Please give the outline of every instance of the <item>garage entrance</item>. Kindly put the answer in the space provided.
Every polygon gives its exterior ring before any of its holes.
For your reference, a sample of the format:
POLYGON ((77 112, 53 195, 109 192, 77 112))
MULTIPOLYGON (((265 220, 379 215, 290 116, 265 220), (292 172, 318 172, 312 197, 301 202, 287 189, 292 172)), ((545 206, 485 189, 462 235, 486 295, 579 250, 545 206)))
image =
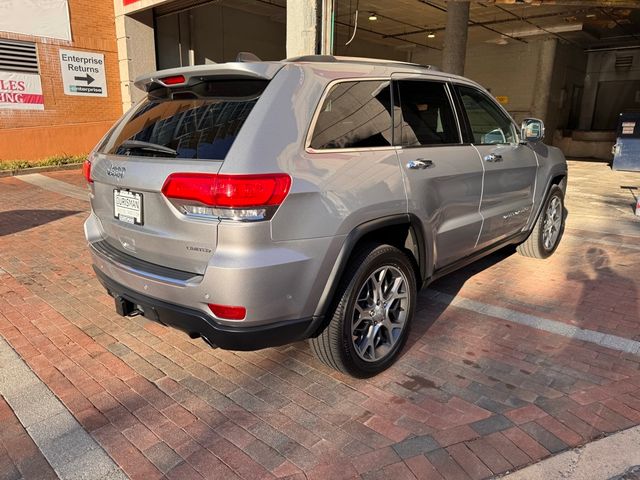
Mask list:
POLYGON ((239 51, 248 51, 253 53, 263 60, 278 60, 286 57, 286 7, 270 2, 264 2, 259 0, 239 1, 226 0, 198 2, 190 1, 172 2, 154 9, 156 53, 157 63, 159 69, 202 64, 234 61, 239 51))
MULTIPOLYGON (((612 2, 563 0, 514 2, 510 0, 488 0, 469 3, 468 20, 450 27, 451 32, 469 37, 465 46, 457 54, 464 59, 464 74, 483 85, 498 99, 517 121, 527 117, 542 117, 547 127, 547 142, 562 147, 568 156, 585 156, 609 159, 619 112, 640 110, 640 3, 629 1, 612 2)), ((235 60, 238 52, 249 51, 264 60, 277 60, 291 56, 316 53, 380 58, 441 66, 446 43, 447 22, 452 13, 452 3, 441 0, 401 0, 390 2, 375 0, 300 0, 292 2, 281 0, 125 0, 124 16, 128 25, 126 61, 129 69, 127 88, 136 100, 130 81, 144 71, 235 60)))

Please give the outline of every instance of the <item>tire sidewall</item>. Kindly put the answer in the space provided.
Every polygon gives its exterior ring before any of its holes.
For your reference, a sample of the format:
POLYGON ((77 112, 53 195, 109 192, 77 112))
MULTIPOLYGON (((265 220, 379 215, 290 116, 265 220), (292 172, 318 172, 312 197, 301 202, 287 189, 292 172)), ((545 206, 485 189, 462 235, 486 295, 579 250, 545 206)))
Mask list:
POLYGON ((558 186, 553 185, 544 203, 539 219, 538 238, 537 237, 539 251, 543 254, 545 258, 553 254, 559 245, 563 235, 565 225, 564 198, 563 191, 558 186), (551 249, 544 248, 544 226, 547 210, 554 196, 560 198, 561 216, 561 220, 560 231, 555 243, 551 249))
POLYGON ((343 295, 343 300, 346 299, 345 307, 342 311, 341 319, 341 338, 343 362, 347 365, 352 365, 354 370, 352 374, 361 377, 365 377, 374 375, 389 367, 397 359, 398 353, 403 347, 406 342, 411 327, 411 323, 415 310, 417 292, 415 272, 410 261, 404 253, 395 247, 387 245, 382 245, 374 248, 366 257, 364 261, 351 280, 343 295), (407 313, 405 325, 401 334, 401 338, 397 341, 390 353, 383 359, 373 362, 367 362, 361 359, 357 353, 351 337, 351 330, 352 314, 358 293, 366 280, 371 274, 383 266, 392 266, 399 269, 406 277, 408 283, 407 288, 409 295, 409 307, 407 313))

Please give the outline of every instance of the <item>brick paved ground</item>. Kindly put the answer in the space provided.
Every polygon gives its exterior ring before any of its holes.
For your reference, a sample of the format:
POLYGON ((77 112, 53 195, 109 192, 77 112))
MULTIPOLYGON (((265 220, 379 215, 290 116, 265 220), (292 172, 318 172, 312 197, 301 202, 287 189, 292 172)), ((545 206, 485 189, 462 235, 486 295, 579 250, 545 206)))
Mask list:
MULTIPOLYGON (((0 333, 128 475, 135 479, 172 478, 333 478, 388 478, 479 479, 517 468, 568 448, 640 423, 640 356, 532 328, 465 309, 430 301, 424 292, 408 347, 400 360, 384 374, 365 381, 342 376, 314 361, 305 343, 255 352, 239 353, 208 349, 203 343, 140 318, 124 319, 115 315, 111 301, 92 274, 81 226, 88 210, 88 203, 47 191, 13 178, 0 179, 0 333)), ((634 196, 619 186, 640 184, 640 175, 612 173, 605 165, 572 163, 568 207, 570 214, 566 237, 555 255, 548 262, 525 259, 507 249, 433 284, 434 290, 629 339, 639 339, 638 253, 640 249, 640 222, 629 208, 634 196)), ((8 454, 0 450, 0 479, 10 475, 20 464, 11 442, 2 442, 8 454)), ((78 172, 60 172, 46 175, 80 185, 78 172)), ((0 402, 1 426, 16 421, 0 402)))

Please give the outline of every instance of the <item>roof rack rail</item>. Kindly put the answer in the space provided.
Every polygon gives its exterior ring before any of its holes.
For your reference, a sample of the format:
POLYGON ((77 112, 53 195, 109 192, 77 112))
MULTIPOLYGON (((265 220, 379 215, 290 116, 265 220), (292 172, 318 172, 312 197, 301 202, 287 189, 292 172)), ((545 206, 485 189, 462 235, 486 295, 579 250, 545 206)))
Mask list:
POLYGON ((439 68, 432 65, 426 65, 408 62, 404 62, 395 60, 379 59, 374 58, 358 57, 337 56, 331 55, 304 55, 285 59, 284 62, 343 62, 373 64, 387 64, 409 66, 436 71, 440 71, 439 68))

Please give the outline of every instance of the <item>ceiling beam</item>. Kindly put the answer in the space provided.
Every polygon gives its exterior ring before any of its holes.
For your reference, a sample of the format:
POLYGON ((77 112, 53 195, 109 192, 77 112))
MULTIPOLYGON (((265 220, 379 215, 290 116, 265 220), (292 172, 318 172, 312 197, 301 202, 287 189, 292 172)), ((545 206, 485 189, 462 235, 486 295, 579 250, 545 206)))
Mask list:
MULTIPOLYGON (((440 51, 443 50, 434 46, 418 42, 417 41, 407 40, 403 38, 396 38, 395 40, 405 43, 423 47, 434 50, 440 51)), ((371 29, 364 28, 359 26, 357 31, 362 31, 379 36, 382 38, 385 38, 385 35, 381 33, 371 29)), ((353 26, 349 24, 336 20, 334 24, 342 27, 347 27, 349 30, 353 28, 353 26)))
MULTIPOLYGON (((480 27, 498 34, 504 37, 523 43, 529 43, 524 40, 510 35, 499 31, 489 26, 475 21, 469 20, 469 26, 474 26, 476 25, 480 27)), ((447 9, 431 1, 427 0, 417 0, 421 3, 429 6, 442 12, 447 12, 447 9)))
POLYGON ((507 13, 520 20, 538 29, 556 37, 562 40, 575 46, 580 47, 580 45, 573 41, 555 32, 546 29, 524 17, 521 17, 515 13, 497 4, 493 6, 503 12, 507 13))
POLYGON ((522 4, 537 6, 576 6, 588 8, 599 8, 603 7, 614 8, 629 8, 640 9, 640 3, 636 0, 491 0, 485 3, 491 3, 507 5, 524 5, 522 4))
POLYGON ((610 10, 603 8, 599 9, 608 17, 615 22, 616 25, 625 32, 633 37, 638 40, 640 40, 640 35, 636 34, 637 33, 632 30, 634 29, 629 30, 628 25, 625 25, 621 24, 619 20, 616 16, 612 14, 610 10))
MULTIPOLYGON (((389 34, 385 35, 385 38, 395 38, 434 31, 434 32, 443 31, 446 27, 438 27, 436 28, 421 28, 411 31, 401 32, 394 34, 389 34)), ((517 20, 511 17, 504 19, 487 21, 485 22, 476 22, 468 26, 470 27, 480 27, 496 25, 507 23, 512 23, 517 20)), ((526 18, 530 19, 535 19, 555 17, 560 15, 556 12, 552 13, 533 15, 526 18)), ((570 16, 582 13, 584 9, 574 10, 562 13, 563 16, 570 16)))

